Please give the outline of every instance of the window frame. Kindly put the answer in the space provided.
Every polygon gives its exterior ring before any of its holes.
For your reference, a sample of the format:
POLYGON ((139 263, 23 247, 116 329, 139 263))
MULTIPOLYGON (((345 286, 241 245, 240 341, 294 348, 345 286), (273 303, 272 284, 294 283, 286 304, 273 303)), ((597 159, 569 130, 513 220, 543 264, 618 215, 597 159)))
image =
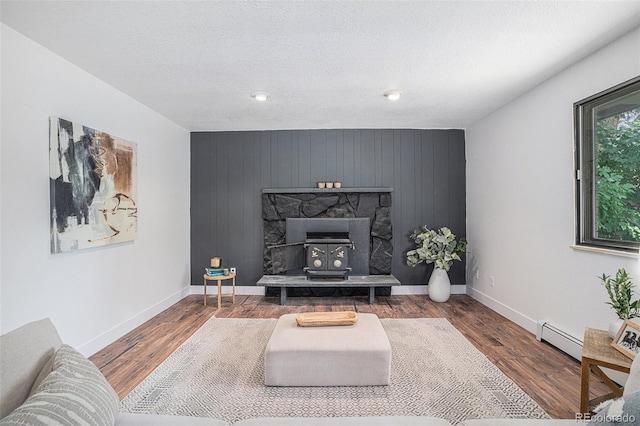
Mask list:
POLYGON ((575 181, 576 211, 576 245, 626 252, 637 253, 640 248, 640 242, 636 242, 598 238, 596 233, 597 223, 597 188, 595 182, 597 178, 594 138, 594 132, 595 128, 592 111, 599 106, 625 96, 640 89, 640 76, 639 76, 574 103, 575 159, 574 177, 575 181))

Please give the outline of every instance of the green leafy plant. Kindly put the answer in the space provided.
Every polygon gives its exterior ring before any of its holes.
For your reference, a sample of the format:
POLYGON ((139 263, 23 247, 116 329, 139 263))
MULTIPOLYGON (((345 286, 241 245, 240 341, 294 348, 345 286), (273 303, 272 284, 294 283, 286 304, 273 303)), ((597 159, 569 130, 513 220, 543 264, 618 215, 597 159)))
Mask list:
POLYGON ((640 209, 633 203, 629 208, 629 201, 638 189, 629 183, 622 183, 622 175, 614 172, 607 166, 598 168, 598 236, 602 238, 612 239, 616 239, 624 241, 640 241, 640 209))
POLYGON ((461 261, 460 255, 466 251, 467 241, 463 238, 456 240, 456 237, 449 228, 443 227, 438 230, 430 230, 427 226, 423 226, 422 229, 416 229, 409 238, 417 245, 417 248, 406 253, 407 261, 408 265, 414 267, 423 262, 428 264, 434 263, 436 268, 442 269, 448 272, 454 260, 461 261))
POLYGON ((640 167, 640 108, 636 108, 597 121, 597 158, 597 238, 636 242, 640 242, 640 167))
POLYGON ((620 319, 628 319, 640 316, 640 298, 632 302, 633 292, 633 283, 623 267, 617 271, 615 278, 603 274, 600 278, 609 296, 610 300, 607 304, 611 305, 614 310, 620 319))

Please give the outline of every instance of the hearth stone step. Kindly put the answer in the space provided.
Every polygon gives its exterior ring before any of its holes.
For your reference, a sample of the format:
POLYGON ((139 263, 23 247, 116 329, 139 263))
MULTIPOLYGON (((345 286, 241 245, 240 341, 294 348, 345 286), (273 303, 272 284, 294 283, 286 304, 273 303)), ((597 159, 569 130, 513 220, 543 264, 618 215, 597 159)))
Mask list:
POLYGON ((273 287, 279 287, 281 290, 281 305, 285 305, 287 296, 287 288, 294 287, 369 287, 369 303, 373 305, 375 297, 375 287, 388 287, 401 285, 400 281, 392 275, 355 275, 349 276, 347 280, 333 279, 320 279, 314 280, 302 275, 289 276, 283 275, 263 275, 257 283, 258 286, 273 287))

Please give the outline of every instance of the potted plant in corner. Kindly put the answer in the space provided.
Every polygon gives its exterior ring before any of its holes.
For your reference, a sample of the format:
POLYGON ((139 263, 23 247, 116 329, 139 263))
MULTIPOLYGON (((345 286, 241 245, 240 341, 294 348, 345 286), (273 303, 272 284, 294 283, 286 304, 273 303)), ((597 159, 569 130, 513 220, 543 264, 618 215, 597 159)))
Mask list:
POLYGON ((616 273, 615 279, 604 274, 599 277, 609 296, 610 301, 605 303, 610 304, 616 313, 618 318, 610 322, 608 332, 609 336, 613 339, 616 335, 625 320, 640 316, 640 299, 632 300, 633 294, 633 283, 629 277, 625 269, 621 268, 616 273))
POLYGON ((408 265, 414 267, 423 262, 427 264, 434 263, 434 269, 428 283, 428 292, 430 299, 436 302, 446 302, 450 296, 450 283, 448 272, 454 260, 461 261, 460 255, 466 251, 467 243, 466 239, 462 238, 456 241, 456 237, 449 228, 443 227, 438 230, 430 230, 426 225, 421 229, 416 229, 409 238, 418 246, 407 252, 406 255, 408 265))

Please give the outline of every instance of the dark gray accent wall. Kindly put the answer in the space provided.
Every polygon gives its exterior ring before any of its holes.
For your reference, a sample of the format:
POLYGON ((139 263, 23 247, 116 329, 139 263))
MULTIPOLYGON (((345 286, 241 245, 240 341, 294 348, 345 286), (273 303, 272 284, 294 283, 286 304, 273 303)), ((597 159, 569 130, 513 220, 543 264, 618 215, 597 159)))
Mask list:
MULTIPOLYGON (((392 196, 393 251, 392 273, 405 285, 426 284, 433 266, 420 265, 414 269, 405 265, 404 253, 414 246, 408 237, 414 229, 426 224, 433 229, 448 225, 457 236, 466 236, 465 175, 464 130, 348 130, 314 130, 227 132, 195 132, 191 134, 191 284, 202 284, 202 275, 212 256, 222 257, 224 267, 237 267, 237 285, 254 285, 262 275, 263 247, 261 192, 263 188, 315 187, 317 181, 341 181, 344 187, 390 187, 394 189, 392 196)), ((464 265, 457 261, 449 272, 452 284, 465 284, 464 265)))

